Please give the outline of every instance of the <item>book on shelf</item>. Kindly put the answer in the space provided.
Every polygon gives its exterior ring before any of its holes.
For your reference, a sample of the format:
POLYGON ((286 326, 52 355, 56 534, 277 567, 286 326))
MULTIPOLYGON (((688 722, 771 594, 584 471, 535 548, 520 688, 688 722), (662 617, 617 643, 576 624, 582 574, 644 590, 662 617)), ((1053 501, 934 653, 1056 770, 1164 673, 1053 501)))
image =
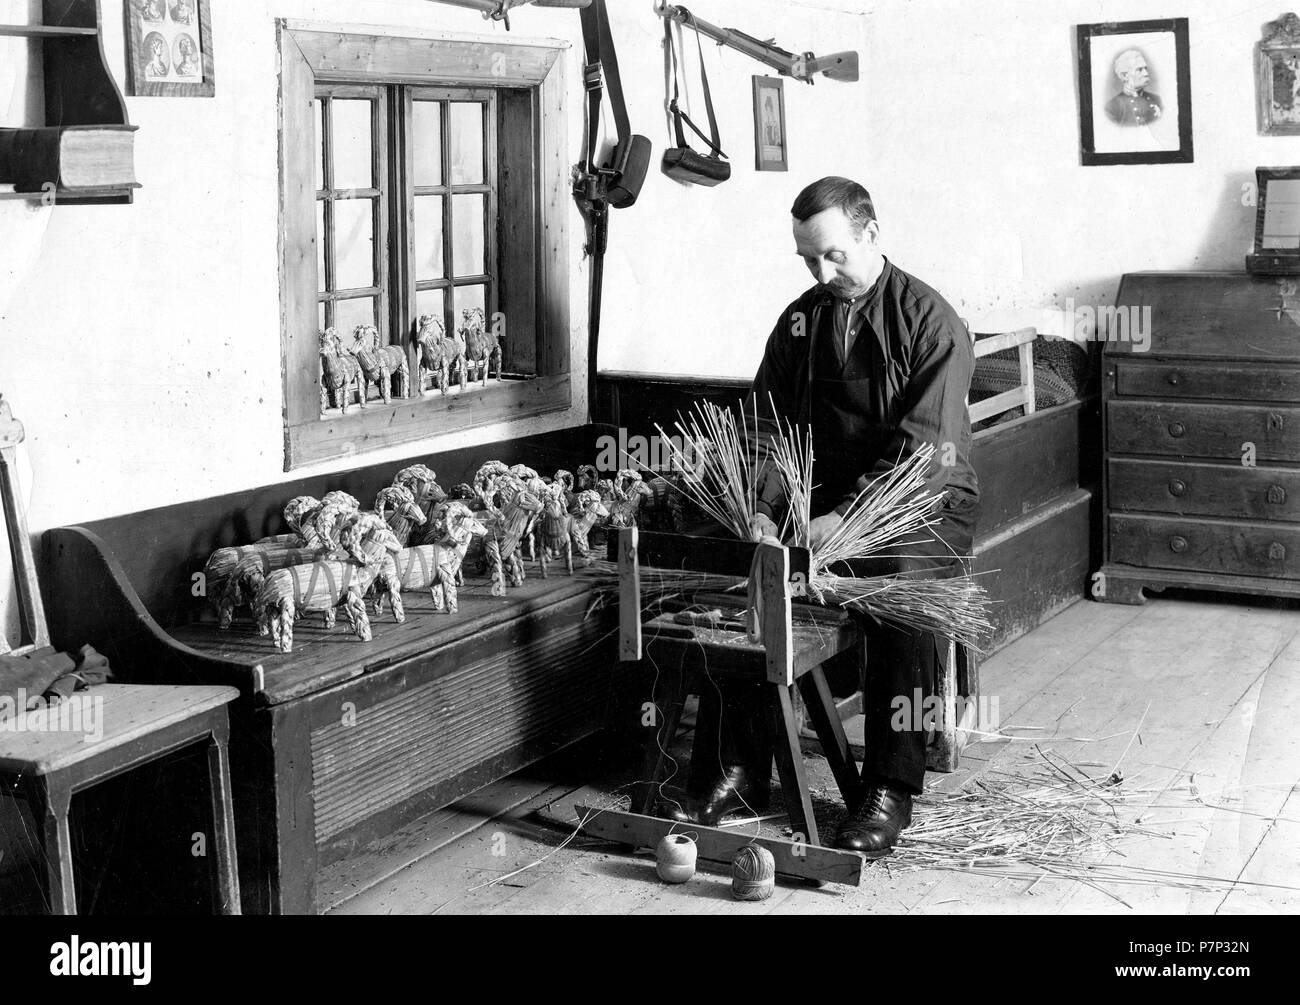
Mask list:
POLYGON ((60 192, 83 193, 139 187, 134 170, 134 133, 137 127, 129 125, 81 125, 59 127, 0 129, 0 183, 14 184, 16 192, 42 192, 52 182, 60 192))

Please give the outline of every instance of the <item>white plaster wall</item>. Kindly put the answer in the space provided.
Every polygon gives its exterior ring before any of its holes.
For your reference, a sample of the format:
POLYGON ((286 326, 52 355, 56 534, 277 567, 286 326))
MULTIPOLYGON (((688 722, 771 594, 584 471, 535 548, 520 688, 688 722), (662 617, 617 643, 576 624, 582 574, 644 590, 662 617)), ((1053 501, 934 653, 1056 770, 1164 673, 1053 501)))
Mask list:
POLYGON ((758 12, 734 15, 737 24, 798 49, 861 48, 864 74, 857 86, 823 82, 811 88, 785 83, 792 144, 789 175, 753 175, 748 168, 752 138, 748 109, 749 63, 728 52, 720 61, 730 69, 721 114, 739 177, 715 190, 687 191, 660 184, 641 207, 618 219, 611 273, 642 295, 614 296, 606 316, 601 367, 752 377, 777 312, 811 281, 793 253, 787 208, 800 185, 827 173, 847 174, 871 190, 890 259, 933 285, 982 330, 1047 323, 1039 309, 1112 303, 1124 271, 1241 268, 1253 238, 1254 212, 1240 197, 1256 166, 1300 164, 1300 139, 1256 135, 1253 49, 1263 26, 1288 8, 1238 0, 969 0, 876 0, 869 4, 826 5, 866 10, 856 22, 803 5, 766 20, 758 12), (1081 167, 1076 89, 1076 24, 1189 17, 1195 159, 1193 164, 1114 167, 1081 167), (668 232, 686 249, 677 261, 650 260, 668 232))
MULTIPOLYGON (((1186 0, 1176 9, 1144 0, 964 0, 694 0, 698 15, 798 50, 858 49, 864 58, 859 84, 784 82, 792 153, 789 173, 754 173, 751 77, 765 68, 735 52, 704 45, 734 178, 716 189, 687 189, 652 171, 638 205, 613 214, 600 365, 605 368, 750 376, 777 311, 810 281, 789 240, 788 207, 802 184, 830 172, 858 177, 873 191, 891 258, 941 289, 965 315, 1111 299, 1121 272, 1149 268, 1240 268, 1254 220, 1239 194, 1258 164, 1300 163, 1300 140, 1255 135, 1252 49, 1263 23, 1282 12, 1236 0, 1186 0), (1183 14, 1190 18, 1196 161, 1192 165, 1086 168, 1079 166, 1073 25, 1183 14)), ((135 206, 43 208, 0 202, 0 387, 29 428, 34 530, 283 480, 276 225, 276 16, 434 31, 505 34, 473 13, 422 0, 215 0, 218 95, 213 99, 127 99, 137 135, 138 197, 135 206)), ((633 119, 661 153, 667 133, 662 104, 661 26, 649 0, 610 0, 633 119)), ((570 39, 571 157, 578 159, 581 133, 580 34, 572 12, 517 11, 513 36, 570 39)), ((575 211, 571 219, 574 375, 579 396, 584 385, 586 271, 581 261, 581 225, 575 211)), ((36 101, 12 44, 0 51, 0 112, 17 125, 36 101)), ((378 461, 511 435, 516 426, 443 435, 369 456, 378 461)), ((110 69, 123 77, 122 0, 104 0, 110 69)), ((585 401, 543 422, 549 428, 583 421, 585 401)), ((21 21, 32 0, 0 0, 0 14, 21 21)), ((344 459, 307 470, 336 470, 356 463, 344 459)))
MULTIPOLYGON (((26 203, 0 202, 0 387, 27 426, 34 481, 30 521, 34 530, 271 483, 291 477, 283 472, 277 269, 276 17, 432 31, 506 34, 474 13, 423 0, 213 0, 217 95, 214 99, 127 98, 130 118, 137 125, 136 170, 142 185, 134 206, 43 208, 26 203)), ((732 52, 711 52, 728 149, 735 155, 737 179, 715 193, 686 192, 655 172, 640 205, 616 215, 606 297, 612 344, 676 339, 679 348, 650 363, 696 371, 697 323, 719 285, 736 304, 751 300, 779 260, 772 249, 782 229, 781 215, 756 211, 772 202, 788 206, 800 175, 754 175, 749 77, 763 68, 732 52), (671 333, 640 324, 638 307, 671 321, 671 333)), ((661 31, 650 0, 612 0, 614 26, 636 127, 663 147, 661 31)), ((697 13, 802 46, 857 45, 862 18, 800 3, 703 1, 697 13)), ((576 12, 527 9, 514 13, 512 38, 558 37, 570 40, 570 145, 576 162, 582 133, 581 38, 576 12)), ((584 420, 586 271, 581 259, 582 227, 575 209, 570 220, 575 408, 526 427, 557 428, 584 420)), ((851 90, 818 86, 824 105, 786 84, 797 145, 805 149, 848 107, 851 90)), ((365 457, 377 461, 495 439, 521 431, 518 423, 436 437, 365 457)), ((0 107, 6 125, 29 122, 31 91, 13 58, 0 73, 0 107)), ((112 73, 124 80, 122 0, 104 0, 105 44, 112 73)), ((0 0, 0 14, 21 21, 29 0, 0 0)), ((341 459, 291 475, 351 467, 357 461, 341 459)), ((847 170, 857 158, 827 158, 827 166, 847 170)))
MULTIPOLYGON (((44 208, 25 202, 0 202, 0 388, 26 426, 34 482, 29 520, 33 531, 356 465, 356 459, 283 472, 277 233, 277 17, 433 32, 506 34, 474 13, 420 0, 369 2, 334 0, 215 0, 213 7, 217 94, 213 99, 127 98, 130 118, 137 125, 136 168, 141 187, 133 206, 44 208)), ((575 407, 545 418, 539 428, 557 428, 583 420, 586 271, 581 260, 581 221, 574 210, 571 231, 575 407)), ((504 425, 436 437, 365 456, 368 463, 508 436, 516 427, 504 425)), ((516 19, 512 40, 556 36, 581 43, 576 16, 569 12, 524 13, 516 19)), ((122 2, 103 0, 109 67, 120 83, 125 78, 122 2)), ((573 108, 580 111, 569 126, 576 155, 581 129, 580 48, 567 54, 573 108)), ((0 70, 0 109, 17 110, 22 78, 0 70)), ((16 115, 3 124, 24 124, 16 115)))

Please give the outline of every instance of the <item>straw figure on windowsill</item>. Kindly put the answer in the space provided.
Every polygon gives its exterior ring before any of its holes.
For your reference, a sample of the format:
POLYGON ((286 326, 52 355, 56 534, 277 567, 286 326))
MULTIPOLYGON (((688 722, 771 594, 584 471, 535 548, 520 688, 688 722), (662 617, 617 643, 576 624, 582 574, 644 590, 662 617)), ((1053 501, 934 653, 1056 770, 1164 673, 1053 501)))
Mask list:
POLYGON ((378 383, 383 402, 388 405, 392 399, 392 376, 397 375, 399 388, 397 398, 407 398, 410 393, 410 377, 406 354, 398 345, 381 346, 378 329, 373 325, 358 325, 354 331, 353 352, 361 368, 363 376, 363 388, 367 388, 370 383, 378 383))
POLYGON ((480 379, 484 387, 495 360, 495 379, 499 381, 501 377, 502 351, 495 331, 486 325, 483 310, 477 307, 464 309, 459 332, 465 340, 465 351, 471 380, 480 379))
POLYGON ((320 332, 320 355, 322 371, 321 402, 322 413, 329 408, 331 403, 345 415, 353 390, 357 393, 359 407, 365 407, 365 388, 361 381, 361 370, 357 359, 345 350, 336 329, 331 327, 320 332))

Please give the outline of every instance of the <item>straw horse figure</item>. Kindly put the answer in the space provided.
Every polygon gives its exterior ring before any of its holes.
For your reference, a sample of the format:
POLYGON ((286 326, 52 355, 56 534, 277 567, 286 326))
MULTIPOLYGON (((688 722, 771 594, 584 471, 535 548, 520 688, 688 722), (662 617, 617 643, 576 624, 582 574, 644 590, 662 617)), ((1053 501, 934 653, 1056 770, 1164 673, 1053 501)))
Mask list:
POLYGON ((386 405, 392 401, 392 376, 397 375, 399 379, 398 398, 407 398, 410 394, 410 377, 406 354, 398 345, 380 346, 378 329, 373 325, 362 324, 355 328, 353 351, 363 373, 363 389, 371 383, 378 383, 382 399, 386 405))
POLYGON ((602 500, 600 494, 593 489, 580 491, 575 498, 574 510, 570 513, 569 534, 573 551, 588 565, 592 563, 591 551, 588 536, 593 526, 600 520, 609 516, 609 511, 602 500))
POLYGON ((464 309, 459 332, 465 341, 466 348, 465 352, 471 379, 478 379, 481 373, 481 384, 485 387, 495 359, 495 380, 500 380, 503 354, 495 331, 486 325, 483 309, 475 307, 464 309))
POLYGON ((410 489, 401 485, 393 485, 380 490, 375 501, 375 513, 384 520, 399 542, 404 548, 409 543, 414 528, 425 524, 428 519, 417 503, 414 495, 410 489))
POLYGON ((365 389, 361 381, 360 366, 356 358, 343 349, 341 340, 336 329, 332 327, 320 332, 320 355, 322 372, 321 407, 323 413, 329 406, 332 397, 334 407, 338 407, 345 414, 353 391, 357 391, 359 407, 365 407, 365 389))
POLYGON ((437 387, 446 396, 452 373, 456 375, 458 386, 463 389, 467 382, 465 351, 465 344, 458 334, 449 337, 445 334, 443 324, 435 315, 425 314, 417 320, 417 340, 420 361, 417 387, 423 392, 425 374, 431 374, 437 387))
POLYGON ((259 617, 266 620, 273 643, 282 652, 292 652, 294 619, 303 612, 324 612, 326 629, 334 628, 337 607, 342 606, 354 632, 361 641, 370 641, 372 631, 362 598, 373 582, 391 563, 386 554, 401 552, 401 547, 387 526, 375 516, 376 523, 359 518, 345 529, 349 548, 356 548, 364 558, 364 563, 321 559, 311 563, 273 571, 267 575, 256 600, 259 617))
MULTIPOLYGON (((453 614, 458 612, 457 583, 461 567, 471 539, 487 533, 487 528, 475 518, 475 514, 464 503, 450 502, 441 507, 437 519, 446 528, 442 538, 435 544, 406 548, 394 556, 391 565, 387 564, 376 585, 384 588, 393 605, 395 619, 400 622, 405 619, 400 595, 400 590, 430 589, 435 611, 453 614)), ((376 614, 382 613, 383 591, 375 602, 376 614)))
POLYGON ((525 578, 523 562, 518 552, 521 539, 532 516, 541 511, 543 503, 520 481, 507 474, 497 478, 491 488, 491 497, 500 497, 501 507, 489 510, 485 551, 493 581, 491 592, 493 596, 503 596, 506 591, 506 569, 509 573, 511 586, 521 587, 525 578))
POLYGON ((637 512, 644 498, 653 495, 653 491, 644 481, 640 473, 630 469, 624 469, 619 471, 613 484, 614 494, 614 501, 610 508, 610 525, 616 528, 624 528, 636 525, 637 512))

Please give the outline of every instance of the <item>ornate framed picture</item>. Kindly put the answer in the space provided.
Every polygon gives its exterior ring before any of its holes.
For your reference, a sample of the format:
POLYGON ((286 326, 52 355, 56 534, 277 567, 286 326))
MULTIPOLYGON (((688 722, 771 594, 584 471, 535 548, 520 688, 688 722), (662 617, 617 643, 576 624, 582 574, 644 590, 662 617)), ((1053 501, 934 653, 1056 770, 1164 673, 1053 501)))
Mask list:
POLYGON ((757 171, 788 171, 786 122, 784 101, 783 80, 777 77, 753 76, 753 87, 756 162, 757 171))
POLYGON ((208 0, 126 0, 124 6, 126 22, 128 93, 133 96, 171 96, 212 97, 215 92, 213 43, 208 0))
POLYGON ((1300 135, 1300 18, 1294 13, 1289 13, 1266 25, 1263 37, 1256 48, 1258 124, 1260 135, 1300 135))
POLYGON ((1077 29, 1082 164, 1087 165, 1121 165, 1193 162, 1192 112, 1187 18, 1081 25, 1077 29))

